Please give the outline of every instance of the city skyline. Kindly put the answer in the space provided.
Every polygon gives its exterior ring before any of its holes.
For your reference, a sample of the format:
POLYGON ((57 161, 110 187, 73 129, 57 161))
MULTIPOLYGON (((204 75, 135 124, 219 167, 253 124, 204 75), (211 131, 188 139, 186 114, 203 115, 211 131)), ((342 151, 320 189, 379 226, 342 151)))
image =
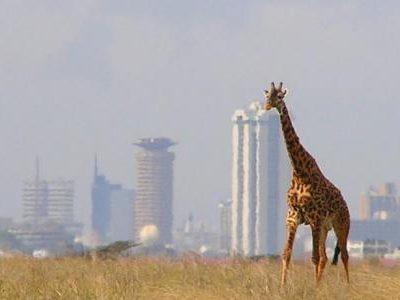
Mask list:
POLYGON ((44 160, 42 175, 46 178, 64 177, 74 179, 76 203, 75 217, 90 225, 90 185, 92 178, 91 162, 94 153, 99 153, 104 171, 111 178, 129 188, 134 187, 136 174, 131 141, 148 136, 168 136, 181 143, 176 147, 175 202, 177 223, 182 222, 190 211, 195 211, 199 218, 218 224, 218 211, 209 209, 230 196, 231 151, 230 146, 230 117, 235 108, 245 106, 253 100, 263 100, 262 92, 271 81, 283 81, 289 89, 287 104, 295 117, 294 123, 301 140, 309 152, 317 159, 322 170, 341 190, 350 207, 353 218, 358 218, 358 197, 371 183, 392 181, 399 182, 398 172, 400 141, 393 133, 397 127, 399 105, 395 89, 400 60, 398 53, 399 4, 392 0, 378 5, 372 1, 321 3, 317 1, 237 1, 166 2, 160 1, 73 1, 63 2, 42 1, 38 3, 8 1, 0 3, 0 15, 5 25, 1 27, 0 67, 0 134, 2 138, 0 175, 3 194, 0 204, 2 215, 21 219, 21 184, 34 169, 33 162, 37 154, 44 160))

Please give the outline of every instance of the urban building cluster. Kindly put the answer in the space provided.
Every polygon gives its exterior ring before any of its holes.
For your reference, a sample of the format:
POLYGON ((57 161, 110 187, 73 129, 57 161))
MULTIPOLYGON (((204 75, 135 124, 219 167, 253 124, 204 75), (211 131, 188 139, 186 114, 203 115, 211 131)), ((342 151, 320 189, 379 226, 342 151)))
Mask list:
POLYGON ((371 187, 360 197, 360 220, 352 220, 352 227, 350 233, 350 254, 354 253, 355 256, 360 257, 370 256, 374 254, 378 255, 389 254, 400 247, 400 237, 399 233, 400 225, 400 197, 394 183, 385 183, 378 187, 371 187))
MULTIPOLYGON (((131 240, 141 243, 131 254, 151 255, 189 253, 214 256, 250 256, 280 255, 286 239, 286 194, 291 176, 291 168, 281 131, 279 115, 263 110, 261 102, 252 102, 248 107, 234 111, 232 118, 232 141, 231 196, 215 204, 215 210, 219 209, 219 224, 215 228, 200 220, 196 220, 195 215, 190 213, 182 226, 174 226, 173 209, 174 164, 175 154, 169 149, 176 144, 169 138, 143 138, 134 143, 136 147, 136 182, 133 190, 111 181, 100 171, 98 158, 95 156, 91 196, 91 215, 90 242, 84 239, 83 225, 74 219, 74 181, 65 179, 47 180, 40 177, 39 164, 37 159, 35 178, 24 182, 22 192, 23 218, 22 223, 15 223, 9 218, 0 218, 0 254, 10 249, 17 249, 29 253, 43 253, 62 254, 79 249, 87 244, 92 246, 103 245, 123 240, 131 240)), ((400 236, 398 232, 400 225, 400 197, 394 183, 387 183, 377 188, 371 187, 360 198, 360 218, 352 220, 348 246, 350 255, 356 258, 400 254, 400 236)), ((311 239, 309 231, 299 228, 294 256, 300 257, 309 256, 311 251, 311 239)), ((328 252, 332 250, 336 241, 331 234, 328 238, 328 252)))
POLYGON ((99 166, 97 156, 95 157, 93 179, 91 191, 91 232, 88 239, 82 231, 83 225, 74 221, 74 182, 70 180, 59 179, 55 180, 45 180, 40 177, 38 160, 36 166, 36 178, 24 182, 22 197, 23 213, 23 222, 15 225, 12 220, 7 218, 0 218, 0 231, 7 234, 0 241, 0 250, 5 251, 15 249, 28 253, 43 253, 55 255, 80 251, 84 245, 95 246, 103 245, 122 240, 133 240, 160 249, 172 244, 173 240, 173 171, 174 153, 168 150, 175 143, 167 138, 146 138, 133 143, 141 149, 136 155, 137 175, 136 192, 132 189, 126 189, 120 184, 113 183, 104 175, 99 172, 99 166))
POLYGON ((105 244, 121 240, 133 240, 143 243, 144 247, 150 244, 159 251, 164 250, 166 245, 172 245, 173 225, 173 165, 175 154, 168 149, 176 143, 168 138, 144 138, 133 144, 141 149, 136 153, 136 176, 137 180, 135 190, 124 189, 120 184, 111 184, 104 175, 100 175, 98 171, 97 158, 95 162, 94 181, 92 188, 92 229, 97 244, 105 244))
POLYGON ((23 183, 22 197, 23 211, 23 218, 21 223, 14 224, 10 222, 8 227, 3 227, 2 230, 7 230, 8 234, 12 234, 16 242, 21 250, 30 251, 37 249, 44 249, 57 253, 63 252, 73 246, 74 242, 74 237, 80 235, 83 226, 74 220, 74 181, 62 179, 47 180, 40 177, 40 171, 39 161, 37 158, 36 163, 36 172, 34 180, 28 180, 23 183))

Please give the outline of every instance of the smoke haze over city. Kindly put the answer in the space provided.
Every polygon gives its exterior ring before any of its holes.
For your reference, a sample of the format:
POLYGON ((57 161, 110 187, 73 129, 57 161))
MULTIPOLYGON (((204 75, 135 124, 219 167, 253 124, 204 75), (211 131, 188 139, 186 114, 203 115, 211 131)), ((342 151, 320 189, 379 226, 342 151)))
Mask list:
POLYGON ((0 107, 1 165, 0 172, 2 195, 0 203, 1 215, 21 218, 22 181, 35 177, 35 157, 40 157, 42 178, 65 178, 75 180, 75 216, 88 226, 90 218, 90 190, 93 179, 94 157, 97 152, 100 171, 112 180, 135 189, 135 154, 138 150, 131 144, 140 138, 166 136, 179 143, 172 148, 175 154, 174 201, 175 225, 180 226, 191 211, 198 218, 216 224, 218 217, 218 202, 231 197, 231 117, 235 109, 246 107, 252 100, 263 100, 263 91, 271 81, 283 81, 290 91, 286 99, 298 134, 303 144, 316 159, 324 173, 340 188, 351 209, 352 216, 358 219, 358 203, 360 196, 370 185, 388 181, 398 182, 400 159, 400 140, 397 133, 400 105, 397 88, 400 65, 400 4, 395 1, 337 1, 330 3, 318 1, 181 1, 92 1, 15 1, 0 2, 0 107))

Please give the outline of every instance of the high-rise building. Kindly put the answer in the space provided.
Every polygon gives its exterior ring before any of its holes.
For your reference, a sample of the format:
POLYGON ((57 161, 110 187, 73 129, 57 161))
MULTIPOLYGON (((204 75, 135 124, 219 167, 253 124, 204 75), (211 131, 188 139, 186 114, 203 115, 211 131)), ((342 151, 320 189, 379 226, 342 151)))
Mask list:
POLYGON ((108 233, 108 238, 109 242, 124 240, 131 240, 133 237, 133 228, 134 212, 133 207, 135 195, 134 190, 130 189, 123 189, 122 187, 119 189, 115 189, 111 191, 110 198, 110 221, 108 233))
POLYGON ((285 237, 286 192, 289 185, 290 167, 280 128, 280 119, 277 113, 265 111, 260 102, 252 102, 247 110, 236 110, 232 118, 233 124, 232 142, 233 150, 232 175, 232 235, 231 250, 233 254, 250 256, 254 255, 279 254, 285 237))
POLYGON ((140 240, 146 238, 147 232, 151 232, 152 235, 157 236, 157 242, 161 244, 168 244, 172 242, 172 235, 173 213, 172 209, 173 199, 173 163, 175 156, 173 152, 170 152, 168 148, 176 143, 167 138, 144 138, 133 144, 143 149, 136 154, 137 171, 136 198, 134 205, 134 211, 135 217, 134 221, 135 235, 136 240, 140 240))
POLYGON ((73 206, 74 200, 74 182, 70 180, 59 179, 55 180, 45 180, 40 178, 39 169, 39 161, 37 158, 36 163, 36 174, 35 178, 24 182, 23 193, 23 223, 15 226, 13 230, 17 237, 28 249, 43 248, 63 251, 68 243, 72 243, 73 237, 81 234, 82 224, 74 222, 74 210, 73 206))
POLYGON ((64 226, 70 226, 74 221, 74 213, 73 209, 74 195, 74 182, 70 180, 59 179, 50 181, 41 179, 39 173, 39 162, 37 159, 36 164, 36 175, 34 180, 25 181, 23 189, 23 207, 24 211, 23 216, 25 222, 33 223, 37 223, 45 221, 53 221, 64 226))
POLYGON ((56 179, 58 180, 47 181, 47 216, 49 220, 52 220, 59 224, 69 225, 74 222, 74 209, 73 205, 74 195, 74 183, 72 180, 56 179))
POLYGON ((34 179, 25 181, 23 185, 23 220, 26 222, 37 223, 41 221, 47 217, 47 208, 48 196, 47 181, 40 179, 39 168, 39 161, 40 160, 36 159, 36 175, 34 179))
POLYGON ((107 243, 115 240, 112 233, 116 226, 115 222, 118 222, 118 217, 121 224, 129 224, 133 217, 133 209, 124 206, 133 204, 134 199, 124 194, 125 189, 119 184, 112 184, 104 175, 100 174, 99 175, 97 158, 95 156, 94 179, 92 186, 92 192, 91 196, 92 200, 92 229, 97 238, 97 243, 102 244, 107 243), (127 211, 124 211, 122 215, 117 215, 121 210, 120 205, 128 209, 127 211), (129 220, 124 219, 129 217, 129 220))
POLYGON ((400 221, 400 197, 397 193, 395 183, 386 183, 377 188, 371 187, 368 191, 361 196, 360 203, 360 214, 361 220, 396 220, 400 221))
POLYGON ((231 249, 231 239, 232 217, 232 202, 230 199, 225 201, 221 201, 219 204, 220 219, 219 238, 219 251, 229 253, 231 249))

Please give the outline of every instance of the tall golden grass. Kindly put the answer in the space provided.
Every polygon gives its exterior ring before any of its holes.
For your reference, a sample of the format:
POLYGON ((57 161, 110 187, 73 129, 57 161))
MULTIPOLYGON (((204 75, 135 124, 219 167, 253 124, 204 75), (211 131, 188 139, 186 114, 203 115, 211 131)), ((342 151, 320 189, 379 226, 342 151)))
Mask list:
POLYGON ((385 268, 371 263, 364 263, 351 266, 351 285, 346 284, 342 265, 327 267, 322 281, 319 285, 315 284, 313 270, 311 263, 294 262, 291 267, 287 284, 283 289, 280 285, 280 262, 267 260, 255 261, 235 259, 229 260, 186 258, 175 260, 163 258, 123 258, 116 260, 102 260, 92 261, 81 258, 64 258, 37 260, 29 258, 0 259, 0 299, 192 299, 352 299, 400 299, 400 267, 385 268))

